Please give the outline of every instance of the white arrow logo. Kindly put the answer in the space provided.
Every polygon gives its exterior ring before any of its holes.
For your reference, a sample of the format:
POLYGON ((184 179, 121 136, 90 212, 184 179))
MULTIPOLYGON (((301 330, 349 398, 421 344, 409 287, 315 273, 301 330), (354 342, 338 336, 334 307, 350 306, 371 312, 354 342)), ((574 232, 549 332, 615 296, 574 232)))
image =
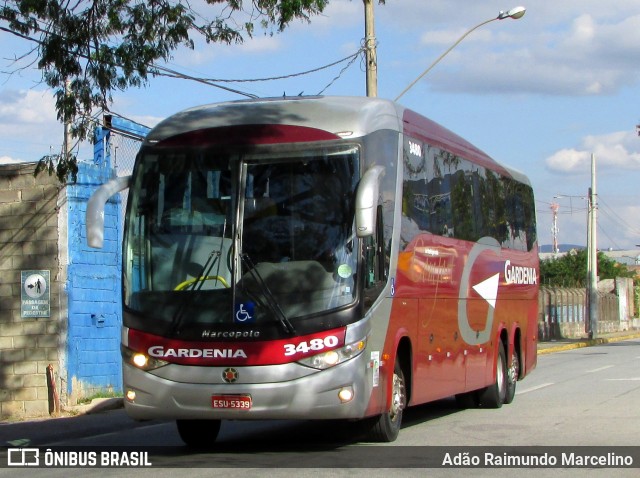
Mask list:
POLYGON ((496 274, 492 276, 480 283, 473 286, 472 288, 485 300, 495 309, 497 294, 499 283, 499 278, 500 274, 496 272, 496 274))
POLYGON ((480 239, 472 248, 463 269, 460 279, 458 306, 458 324, 461 335, 463 339, 467 344, 476 345, 483 344, 491 340, 493 327, 493 322, 499 282, 499 273, 474 286, 470 286, 470 276, 473 268, 480 255, 486 251, 491 251, 493 255, 500 256, 500 245, 495 238, 485 237, 480 239), (485 327, 483 330, 478 330, 472 327, 469 321, 467 308, 469 296, 471 293, 471 289, 475 290, 482 298, 488 302, 490 306, 487 311, 485 327))

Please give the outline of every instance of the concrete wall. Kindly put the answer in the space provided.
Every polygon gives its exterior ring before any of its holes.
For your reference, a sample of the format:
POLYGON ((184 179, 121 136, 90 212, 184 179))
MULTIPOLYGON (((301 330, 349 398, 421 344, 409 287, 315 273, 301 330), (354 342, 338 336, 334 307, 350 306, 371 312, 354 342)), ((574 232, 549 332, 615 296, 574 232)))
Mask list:
MULTIPOLYGON (((101 250, 89 249, 86 242, 85 217, 87 200, 96 189, 115 174, 110 155, 112 134, 108 129, 96 128, 94 135, 94 156, 92 161, 79 163, 77 183, 62 185, 55 178, 43 173, 34 178, 35 164, 0 165, 0 418, 42 415, 56 411, 56 406, 75 405, 79 400, 107 392, 121 392, 120 332, 121 328, 121 254, 123 193, 110 198, 105 208, 105 245, 101 250), (21 298, 27 271, 40 271, 49 276, 49 312, 47 317, 26 317, 21 298)), ((105 117, 107 125, 117 132, 115 149, 120 145, 120 168, 130 172, 141 138, 149 132, 148 128, 117 117, 105 117), (130 143, 122 144, 122 138, 127 138, 130 143)))
MULTIPOLYGON (((541 287, 539 297, 539 311, 538 328, 540 341, 555 340, 566 338, 583 338, 587 336, 585 321, 588 315, 588 301, 585 289, 541 287)), ((629 330, 635 326, 632 318, 629 314, 633 307, 628 304, 632 299, 628 293, 629 287, 632 287, 632 281, 628 279, 619 279, 611 282, 612 286, 608 287, 604 284, 599 284, 598 301, 598 317, 596 335, 629 330), (617 283, 617 288, 612 285, 617 283)))
POLYGON ((112 174, 107 153, 108 133, 98 129, 96 160, 92 163, 80 163, 77 183, 63 186, 55 178, 43 173, 34 178, 35 164, 0 165, 0 418, 41 415, 57 411, 57 406, 75 405, 79 400, 101 393, 121 391, 121 363, 119 347, 121 320, 121 293, 120 196, 116 195, 107 204, 105 210, 105 247, 98 251, 86 246, 85 217, 87 199, 99 185, 110 179, 112 174), (24 286, 24 271, 49 271, 49 317, 24 317, 21 294, 24 286))
POLYGON ((63 344, 61 343, 66 323, 65 285, 61 277, 58 249, 59 237, 58 211, 60 207, 60 186, 57 180, 45 174, 34 179, 34 165, 5 165, 0 168, 0 416, 47 414, 49 405, 46 370, 50 363, 55 371, 59 371, 63 344), (49 294, 50 300, 50 317, 23 318, 21 312, 22 270, 46 270, 50 272, 49 294))

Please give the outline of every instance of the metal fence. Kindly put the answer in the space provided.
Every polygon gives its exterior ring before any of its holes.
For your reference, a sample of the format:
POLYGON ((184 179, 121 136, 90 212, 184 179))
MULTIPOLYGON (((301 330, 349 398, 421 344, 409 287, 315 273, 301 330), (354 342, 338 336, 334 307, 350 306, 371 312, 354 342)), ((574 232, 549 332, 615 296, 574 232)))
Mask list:
MULTIPOLYGON (((131 175, 135 161, 136 156, 142 142, 142 138, 137 138, 123 135, 112 129, 109 144, 109 151, 115 173, 119 177, 131 175)), ((124 221, 124 214, 126 210, 128 195, 128 189, 119 193, 121 200, 121 216, 120 231, 123 231, 124 221)))
POLYGON ((126 136, 112 130, 109 146, 113 167, 116 172, 117 176, 125 176, 131 174, 135 161, 136 156, 142 142, 142 138, 135 138, 130 136, 126 136))
MULTIPOLYGON (((121 177, 131 175, 134 167, 136 156, 144 139, 150 128, 126 119, 110 115, 105 115, 103 129, 108 131, 106 146, 107 150, 106 153, 110 158, 112 167, 117 177, 121 177)), ((121 202, 120 239, 122 239, 122 232, 124 228, 124 215, 126 210, 128 195, 128 189, 119 193, 121 202)))

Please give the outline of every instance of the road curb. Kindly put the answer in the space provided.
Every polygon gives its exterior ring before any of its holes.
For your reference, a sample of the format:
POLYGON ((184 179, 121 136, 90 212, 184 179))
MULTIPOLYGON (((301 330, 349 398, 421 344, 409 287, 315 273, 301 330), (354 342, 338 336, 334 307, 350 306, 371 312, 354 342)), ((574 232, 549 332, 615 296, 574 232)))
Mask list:
POLYGON ((604 344, 627 340, 640 338, 640 331, 628 334, 609 337, 602 337, 593 339, 577 341, 578 342, 560 344, 553 346, 545 347, 537 351, 538 355, 543 355, 558 352, 604 344))
POLYGON ((105 398, 93 399, 89 404, 72 406, 70 407, 65 407, 67 411, 80 415, 85 415, 94 414, 117 409, 123 408, 123 398, 119 397, 114 398, 105 398))

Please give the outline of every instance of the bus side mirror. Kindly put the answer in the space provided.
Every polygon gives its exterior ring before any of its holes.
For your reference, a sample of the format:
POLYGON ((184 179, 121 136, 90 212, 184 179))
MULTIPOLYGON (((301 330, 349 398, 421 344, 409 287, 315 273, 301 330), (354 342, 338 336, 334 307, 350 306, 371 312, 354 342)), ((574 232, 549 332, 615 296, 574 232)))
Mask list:
POLYGON ((104 239, 104 207, 109 198, 115 194, 129 187, 131 180, 131 175, 124 177, 119 177, 111 180, 99 187, 92 195, 87 203, 86 218, 86 232, 88 245, 93 248, 102 248, 104 239))
POLYGON ((377 214, 377 205, 379 196, 380 182, 381 177, 385 174, 385 168, 381 166, 374 166, 365 172, 358 186, 356 197, 355 209, 356 231, 357 236, 361 238, 368 237, 375 234, 377 214))

